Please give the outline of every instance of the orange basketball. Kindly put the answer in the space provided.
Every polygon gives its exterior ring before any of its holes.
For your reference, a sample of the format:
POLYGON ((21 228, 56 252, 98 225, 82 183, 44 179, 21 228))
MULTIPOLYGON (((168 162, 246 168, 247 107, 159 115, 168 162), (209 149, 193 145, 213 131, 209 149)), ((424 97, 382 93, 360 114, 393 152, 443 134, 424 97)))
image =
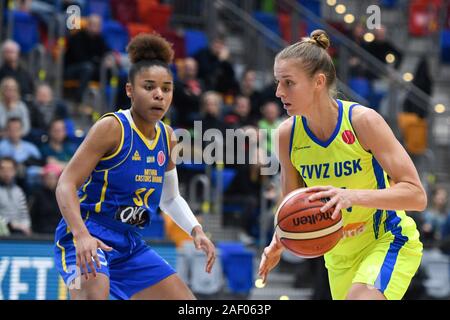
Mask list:
POLYGON ((334 208, 329 209, 327 212, 321 213, 320 209, 328 199, 322 199, 309 202, 308 197, 314 193, 303 191, 306 189, 297 189, 286 196, 281 203, 275 216, 275 231, 278 238, 286 249, 298 256, 306 258, 313 258, 321 256, 332 249, 339 241, 342 237, 343 229, 342 215, 340 213, 338 218, 334 220, 331 218, 334 208))

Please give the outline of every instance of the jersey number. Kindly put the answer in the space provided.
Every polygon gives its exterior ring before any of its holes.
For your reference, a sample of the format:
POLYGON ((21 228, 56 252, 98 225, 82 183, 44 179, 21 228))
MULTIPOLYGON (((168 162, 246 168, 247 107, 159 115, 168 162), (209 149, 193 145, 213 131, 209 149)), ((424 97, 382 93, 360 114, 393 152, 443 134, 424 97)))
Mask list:
POLYGON ((147 190, 146 188, 140 188, 135 191, 135 197, 133 197, 133 200, 136 206, 140 206, 140 207, 144 205, 147 207, 149 207, 148 203, 148 199, 150 196, 155 190, 154 188, 151 188, 147 190), (142 194, 144 194, 143 200, 142 198, 142 194))

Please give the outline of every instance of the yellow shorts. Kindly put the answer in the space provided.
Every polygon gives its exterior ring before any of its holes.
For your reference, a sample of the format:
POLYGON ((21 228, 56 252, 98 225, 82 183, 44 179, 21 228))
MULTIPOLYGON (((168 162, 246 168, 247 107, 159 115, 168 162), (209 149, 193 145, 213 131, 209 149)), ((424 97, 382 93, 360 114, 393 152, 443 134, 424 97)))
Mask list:
POLYGON ((334 300, 342 300, 346 298, 352 284, 357 283, 361 283, 371 285, 380 291, 389 300, 401 300, 410 285, 411 280, 417 271, 421 261, 423 245, 418 238, 418 233, 415 227, 409 230, 405 230, 396 236, 390 232, 384 233, 361 251, 351 255, 336 257, 332 257, 334 262, 342 261, 342 263, 334 263, 333 266, 327 265, 331 292, 334 300))

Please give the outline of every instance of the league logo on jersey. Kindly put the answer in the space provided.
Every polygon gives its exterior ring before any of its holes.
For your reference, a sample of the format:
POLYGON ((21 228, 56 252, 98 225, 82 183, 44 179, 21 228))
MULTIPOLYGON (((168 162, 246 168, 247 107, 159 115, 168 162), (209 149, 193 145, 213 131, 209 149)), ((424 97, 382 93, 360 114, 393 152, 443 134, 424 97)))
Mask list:
POLYGON ((157 161, 159 166, 162 166, 165 162, 165 155, 163 151, 159 151, 157 157, 157 161))
POLYGON ((348 144, 353 144, 355 141, 355 137, 352 131, 349 130, 345 130, 342 134, 342 138, 345 143, 348 144))

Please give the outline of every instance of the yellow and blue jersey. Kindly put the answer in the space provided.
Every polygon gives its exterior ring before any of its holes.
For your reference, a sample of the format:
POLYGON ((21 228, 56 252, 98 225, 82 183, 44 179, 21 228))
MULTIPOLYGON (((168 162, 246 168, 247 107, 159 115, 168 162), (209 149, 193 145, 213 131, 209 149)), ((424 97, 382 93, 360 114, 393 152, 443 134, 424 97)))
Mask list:
MULTIPOLYGON (((360 144, 357 136, 352 126, 352 110, 359 104, 348 101, 336 100, 338 105, 338 121, 332 134, 326 142, 317 138, 308 126, 307 119, 301 116, 294 116, 289 149, 291 162, 298 171, 307 186, 331 185, 338 188, 357 189, 367 189, 371 190, 389 188, 389 181, 386 174, 372 153, 365 150, 360 144)), ((374 283, 378 280, 382 293, 386 289, 396 262, 406 243, 419 243, 419 235, 414 221, 401 210, 385 210, 356 206, 342 210, 343 224, 343 237, 337 245, 329 252, 325 256, 327 267, 335 270, 352 267, 357 259, 358 254, 374 245, 380 238, 387 239, 386 254, 380 262, 380 268, 375 267, 374 279, 369 281, 374 283)))
POLYGON ((158 208, 164 181, 164 175, 170 156, 169 138, 165 125, 161 122, 156 123, 156 135, 154 141, 149 141, 134 124, 128 111, 120 111, 103 116, 113 116, 120 122, 122 130, 122 136, 120 144, 115 153, 101 159, 90 176, 79 190, 80 206, 83 215, 88 213, 99 218, 105 217, 131 226, 145 227, 149 222, 151 216, 155 214, 158 208))

